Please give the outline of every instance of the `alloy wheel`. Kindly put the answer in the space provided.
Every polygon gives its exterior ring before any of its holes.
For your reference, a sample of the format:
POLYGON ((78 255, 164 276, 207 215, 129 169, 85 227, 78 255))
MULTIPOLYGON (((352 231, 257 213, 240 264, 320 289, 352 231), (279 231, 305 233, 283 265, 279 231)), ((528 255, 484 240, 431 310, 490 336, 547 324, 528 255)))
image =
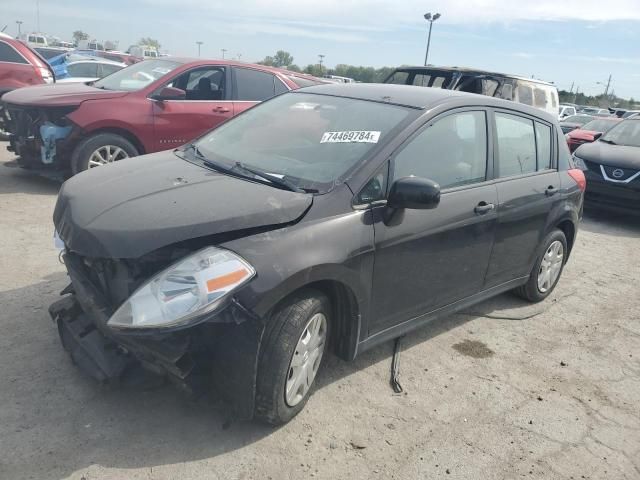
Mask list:
POLYGON ((92 168, 104 165, 130 157, 129 156, 126 151, 120 147, 112 145, 104 145, 95 150, 89 157, 88 168, 92 168))
POLYGON ((557 240, 552 242, 545 253, 541 263, 538 275, 537 284, 538 288, 541 293, 545 293, 554 286, 560 274, 564 258, 564 248, 563 243, 557 240))

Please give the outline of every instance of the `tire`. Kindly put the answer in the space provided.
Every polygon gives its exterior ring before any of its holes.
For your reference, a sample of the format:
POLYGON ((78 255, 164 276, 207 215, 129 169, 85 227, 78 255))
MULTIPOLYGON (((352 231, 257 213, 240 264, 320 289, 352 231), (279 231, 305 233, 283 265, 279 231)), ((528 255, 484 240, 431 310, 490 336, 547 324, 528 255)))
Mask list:
POLYGON ((71 160, 71 170, 74 175, 90 168, 90 162, 92 155, 100 150, 107 163, 139 155, 139 153, 135 146, 128 140, 120 135, 109 133, 100 133, 82 140, 76 147, 73 152, 71 160), (106 158, 106 151, 100 149, 105 149, 110 148, 113 153, 113 159, 106 158))
MULTIPOLYGON (((263 344, 258 365, 255 414, 256 418, 274 425, 284 424, 298 414, 304 407, 313 388, 313 381, 327 349, 330 330, 330 302, 323 293, 309 289, 297 293, 277 307, 271 316, 263 340, 263 344), (324 315, 324 339, 318 356, 314 361, 312 352, 303 353, 299 343, 303 340, 303 335, 312 332, 308 327, 312 328, 324 315), (309 386, 306 381, 297 388, 295 380, 304 366, 294 367, 294 356, 299 359, 297 363, 309 358, 304 364, 313 368, 313 375, 309 386), (291 387, 289 395, 286 389, 291 387), (304 394, 299 393, 305 389, 304 394)), ((310 342, 315 336, 310 335, 310 342)))
MULTIPOLYGON (((563 269, 567 259, 568 250, 566 236, 561 230, 555 229, 547 235, 541 244, 536 261, 528 279, 527 283, 515 289, 514 293, 518 296, 533 303, 539 302, 548 297, 555 288, 562 274, 563 269), (553 263, 558 267, 557 274, 552 274, 547 284, 540 286, 539 281, 539 277, 542 273, 543 261, 548 254, 551 246, 557 246, 558 241, 562 248, 562 257, 559 263, 557 255, 549 257, 554 259, 553 263)), ((545 264, 549 264, 548 260, 545 264)))

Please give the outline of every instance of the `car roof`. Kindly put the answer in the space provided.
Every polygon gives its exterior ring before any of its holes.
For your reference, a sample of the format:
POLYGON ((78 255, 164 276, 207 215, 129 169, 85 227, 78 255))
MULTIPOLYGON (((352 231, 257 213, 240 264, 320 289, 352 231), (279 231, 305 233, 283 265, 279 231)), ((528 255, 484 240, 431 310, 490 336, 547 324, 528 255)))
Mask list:
POLYGON ((419 109, 429 109, 443 103, 454 102, 459 104, 478 105, 515 110, 519 110, 525 113, 547 119, 547 121, 557 121, 556 118, 543 110, 515 102, 488 96, 445 89, 416 86, 389 84, 358 83, 342 84, 326 84, 309 87, 295 91, 294 93, 312 93, 344 97, 399 105, 419 109))
POLYGON ((403 71, 408 70, 440 70, 454 72, 459 72, 472 74, 493 75, 517 79, 539 84, 556 87, 555 85, 549 82, 533 78, 530 78, 518 75, 497 72, 471 68, 466 67, 448 66, 442 66, 429 65, 425 66, 407 66, 397 67, 395 70, 403 71))
POLYGON ((95 64, 95 63, 112 65, 124 67, 128 65, 121 62, 114 61, 100 57, 87 57, 89 58, 75 60, 71 62, 67 63, 67 65, 71 65, 79 63, 90 63, 95 64))

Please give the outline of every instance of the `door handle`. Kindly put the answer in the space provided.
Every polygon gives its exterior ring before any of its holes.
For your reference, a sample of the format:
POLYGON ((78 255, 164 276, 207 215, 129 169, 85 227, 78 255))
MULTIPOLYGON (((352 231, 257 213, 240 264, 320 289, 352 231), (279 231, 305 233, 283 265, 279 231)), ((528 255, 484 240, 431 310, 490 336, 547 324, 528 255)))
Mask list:
POLYGON ((495 209, 495 205, 492 203, 487 203, 483 201, 482 201, 474 208, 474 212, 481 215, 486 213, 494 209, 495 209))
POLYGON ((220 113, 227 113, 231 110, 229 109, 221 106, 217 106, 212 109, 213 112, 220 113))
POLYGON ((551 196, 555 194, 559 191, 559 189, 554 187, 555 186, 550 186, 546 189, 545 193, 547 196, 551 196))

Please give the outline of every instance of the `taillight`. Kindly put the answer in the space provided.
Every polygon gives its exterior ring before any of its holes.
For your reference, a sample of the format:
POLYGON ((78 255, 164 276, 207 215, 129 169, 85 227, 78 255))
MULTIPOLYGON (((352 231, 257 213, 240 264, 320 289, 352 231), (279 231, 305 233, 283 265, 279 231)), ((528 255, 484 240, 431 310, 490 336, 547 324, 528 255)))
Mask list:
POLYGON ((567 172, 577 184, 583 193, 586 189, 586 179, 583 171, 579 169, 573 168, 575 169, 569 169, 567 172))

